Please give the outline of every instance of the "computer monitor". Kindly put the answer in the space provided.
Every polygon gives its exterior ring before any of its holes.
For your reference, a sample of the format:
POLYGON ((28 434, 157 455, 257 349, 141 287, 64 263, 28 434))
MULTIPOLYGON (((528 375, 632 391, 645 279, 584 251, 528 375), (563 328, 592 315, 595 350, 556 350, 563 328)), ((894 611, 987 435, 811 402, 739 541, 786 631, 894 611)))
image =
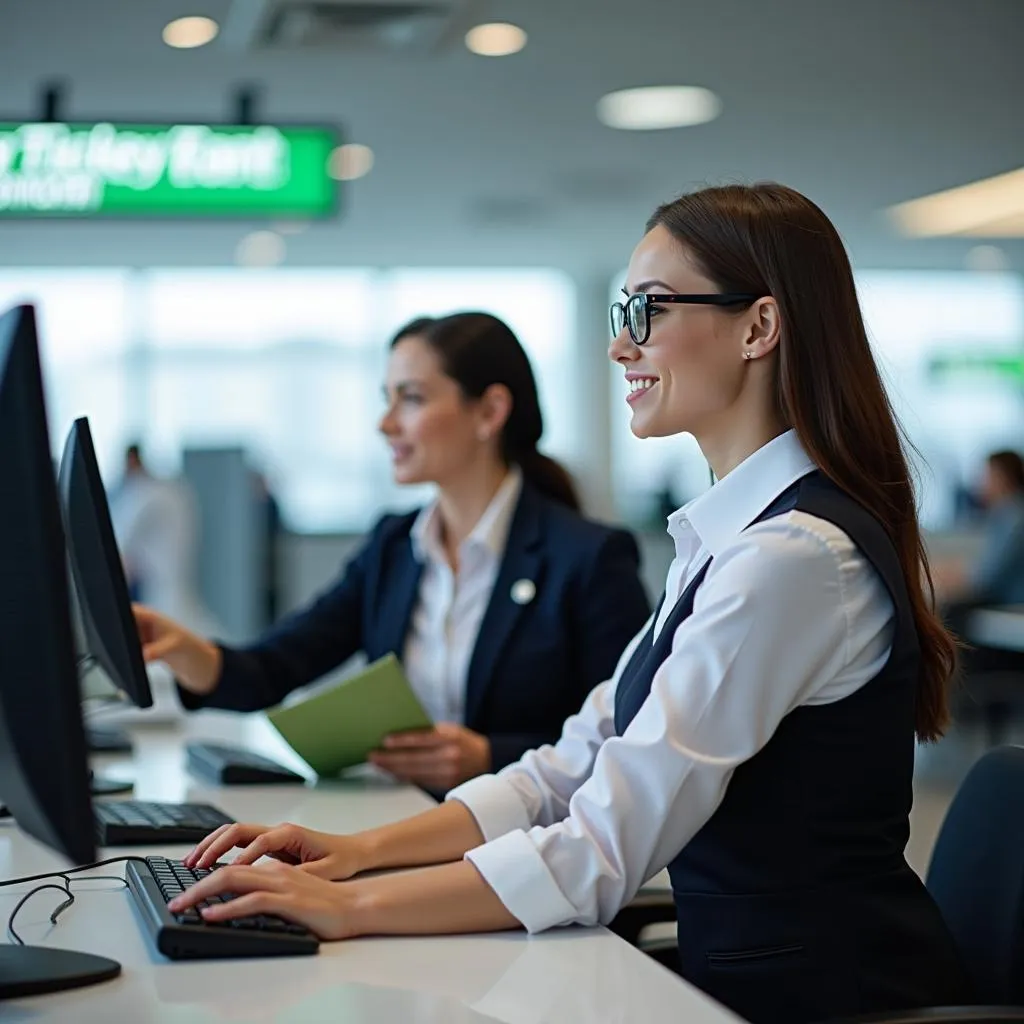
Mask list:
MULTIPOLYGON (((49 446, 34 311, 23 305, 0 317, 0 474, 5 496, 0 505, 0 715, 0 796, 21 829, 76 863, 92 863, 96 853, 87 761, 69 611, 64 539, 49 446)), ((91 984, 115 976, 121 969, 116 962, 91 955, 46 948, 0 945, 0 999, 91 984)))
POLYGON ((111 520, 88 420, 81 417, 74 422, 66 442, 59 470, 59 489, 70 562, 86 649, 78 653, 95 659, 116 687, 141 709, 153 706, 153 698, 130 603, 129 594, 111 520))

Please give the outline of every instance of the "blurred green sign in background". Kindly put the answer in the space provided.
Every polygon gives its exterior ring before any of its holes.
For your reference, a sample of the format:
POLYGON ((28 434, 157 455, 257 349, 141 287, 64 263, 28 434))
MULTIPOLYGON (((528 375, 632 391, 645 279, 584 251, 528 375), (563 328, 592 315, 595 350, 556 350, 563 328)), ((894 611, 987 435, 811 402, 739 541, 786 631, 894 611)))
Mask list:
POLYGON ((335 128, 305 126, 236 126, 189 124, 156 125, 99 123, 0 123, 0 218, 49 217, 103 218, 116 217, 260 218, 265 217, 324 218, 335 213, 339 184, 328 173, 329 156, 340 141, 335 128))

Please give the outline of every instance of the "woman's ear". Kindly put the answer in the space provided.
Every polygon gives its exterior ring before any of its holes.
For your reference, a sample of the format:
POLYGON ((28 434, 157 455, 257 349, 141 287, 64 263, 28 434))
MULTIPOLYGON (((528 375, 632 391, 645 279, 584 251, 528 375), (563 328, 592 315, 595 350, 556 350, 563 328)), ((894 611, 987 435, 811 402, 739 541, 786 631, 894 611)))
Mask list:
POLYGON ((478 401, 477 410, 477 438, 482 441, 487 440, 500 434, 511 414, 513 403, 511 392, 505 384, 492 384, 486 388, 478 401))
POLYGON ((748 311, 749 327, 743 345, 743 357, 748 360, 762 357, 773 351, 778 346, 781 330, 781 319, 778 304, 773 297, 767 296, 758 300, 748 311))

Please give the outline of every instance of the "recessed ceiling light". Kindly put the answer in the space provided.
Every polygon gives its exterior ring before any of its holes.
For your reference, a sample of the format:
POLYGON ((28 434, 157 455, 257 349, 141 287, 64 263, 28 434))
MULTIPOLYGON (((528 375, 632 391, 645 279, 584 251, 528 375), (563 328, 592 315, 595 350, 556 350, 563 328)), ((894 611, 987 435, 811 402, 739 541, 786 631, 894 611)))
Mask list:
POLYGON ((294 220, 292 221, 279 221, 272 223, 271 229, 281 235, 298 235, 307 231, 311 225, 309 220, 294 220))
POLYGON ((210 42, 217 36, 219 29, 217 22, 210 18, 202 16, 189 16, 177 19, 171 22, 164 27, 162 35, 163 41, 169 46, 176 48, 194 48, 202 46, 210 42))
POLYGON ((645 130, 664 129, 697 125, 713 120, 720 113, 721 103, 718 97, 708 89, 691 86, 657 86, 621 90, 610 93, 600 99, 597 106, 598 118, 608 127, 627 130, 645 130))
POLYGON ((527 43, 527 33, 516 25, 508 23, 487 23, 475 26, 466 34, 465 43, 468 49, 475 54, 494 57, 511 55, 522 50, 527 43))
POLYGON ((903 234, 919 237, 958 235, 978 237, 1024 237, 1024 168, 896 205, 888 211, 903 234))
POLYGON ((274 266, 280 264, 284 259, 286 248, 285 240, 274 231, 266 230, 253 231, 241 239, 236 248, 235 255, 236 262, 240 265, 253 268, 274 266))
POLYGON ((972 246, 966 254, 964 262, 967 269, 977 272, 988 273, 996 273, 1005 271, 1009 269, 1009 262, 1003 249, 995 245, 984 244, 972 246))
POLYGON ((349 143, 335 148, 330 155, 328 162, 328 172, 330 176, 338 180, 348 181, 357 179, 365 175, 372 169, 374 162, 374 153, 370 147, 356 143, 349 143))

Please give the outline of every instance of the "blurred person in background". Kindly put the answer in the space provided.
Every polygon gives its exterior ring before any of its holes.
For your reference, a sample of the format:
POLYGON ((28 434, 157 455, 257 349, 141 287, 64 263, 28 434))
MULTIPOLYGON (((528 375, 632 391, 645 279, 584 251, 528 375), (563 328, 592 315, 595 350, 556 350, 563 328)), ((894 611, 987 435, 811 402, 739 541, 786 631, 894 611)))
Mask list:
POLYGON ((475 312, 413 321, 391 341, 386 381, 386 409, 378 427, 390 446, 394 477, 401 484, 435 483, 437 499, 417 513, 383 516, 337 582, 308 607, 286 618, 249 647, 234 648, 210 642, 142 606, 135 610, 147 661, 164 660, 177 677, 184 706, 253 710, 269 707, 363 651, 371 661, 391 651, 399 656, 414 690, 435 724, 433 729, 389 737, 372 761, 400 778, 436 792, 515 762, 526 750, 556 741, 563 724, 593 688, 611 676, 622 651, 650 613, 639 575, 639 552, 631 534, 583 519, 573 482, 563 468, 538 450, 543 424, 534 375, 525 351, 507 324, 489 314, 475 312))
POLYGON ((982 542, 979 554, 972 564, 959 561, 937 567, 935 584, 937 595, 955 619, 970 606, 1024 604, 1024 460, 1017 451, 999 450, 987 456, 978 495, 984 513, 981 520, 982 542))
POLYGON ((124 565, 126 577, 133 598, 196 629, 209 628, 210 620, 198 595, 198 514, 193 494, 184 480, 161 478, 152 474, 145 463, 140 443, 132 443, 125 448, 123 476, 111 492, 109 500, 112 522, 124 565))

